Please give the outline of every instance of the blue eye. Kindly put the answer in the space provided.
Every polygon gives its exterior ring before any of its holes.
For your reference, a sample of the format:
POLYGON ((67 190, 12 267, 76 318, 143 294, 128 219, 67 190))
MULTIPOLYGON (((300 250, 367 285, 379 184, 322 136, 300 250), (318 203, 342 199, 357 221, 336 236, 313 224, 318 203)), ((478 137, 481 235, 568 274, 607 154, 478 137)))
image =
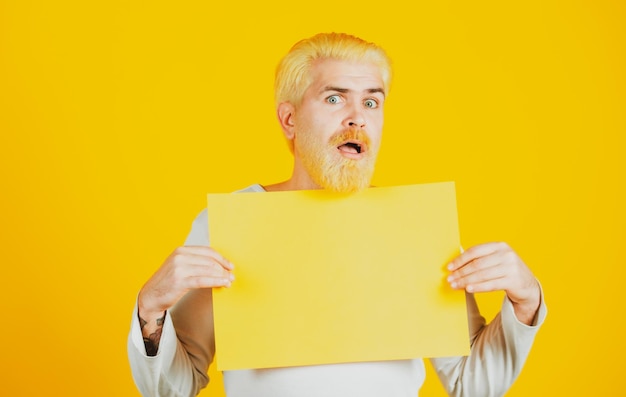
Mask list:
POLYGON ((328 103, 335 104, 339 103, 340 101, 340 97, 337 95, 332 95, 326 99, 328 103))
POLYGON ((374 100, 373 99, 369 99, 365 101, 364 104, 367 107, 373 109, 378 107, 378 103, 374 100))

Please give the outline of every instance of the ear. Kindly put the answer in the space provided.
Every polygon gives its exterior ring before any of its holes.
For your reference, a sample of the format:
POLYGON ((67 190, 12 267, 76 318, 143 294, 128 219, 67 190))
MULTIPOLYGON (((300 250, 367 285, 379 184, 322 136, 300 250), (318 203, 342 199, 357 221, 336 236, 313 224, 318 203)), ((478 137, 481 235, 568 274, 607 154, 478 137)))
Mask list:
POLYGON ((295 136, 295 125, 294 121, 295 111, 295 107, 291 103, 287 102, 283 102, 278 105, 277 112, 277 116, 282 129, 285 136, 287 140, 291 143, 295 136))

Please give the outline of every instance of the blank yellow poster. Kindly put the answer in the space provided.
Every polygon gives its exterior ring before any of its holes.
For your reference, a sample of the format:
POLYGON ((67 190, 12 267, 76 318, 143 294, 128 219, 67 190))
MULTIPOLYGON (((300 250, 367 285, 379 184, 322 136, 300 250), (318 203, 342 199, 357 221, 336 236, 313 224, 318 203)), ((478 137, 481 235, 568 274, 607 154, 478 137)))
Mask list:
POLYGON ((231 288, 214 290, 214 314, 218 370, 310 365, 332 363, 388 360, 469 354, 469 344, 464 292, 450 290, 445 281, 445 264, 460 251, 454 183, 446 183, 374 188, 352 195, 335 194, 324 191, 307 191, 208 195, 208 213, 211 245, 234 263, 236 279, 231 288))

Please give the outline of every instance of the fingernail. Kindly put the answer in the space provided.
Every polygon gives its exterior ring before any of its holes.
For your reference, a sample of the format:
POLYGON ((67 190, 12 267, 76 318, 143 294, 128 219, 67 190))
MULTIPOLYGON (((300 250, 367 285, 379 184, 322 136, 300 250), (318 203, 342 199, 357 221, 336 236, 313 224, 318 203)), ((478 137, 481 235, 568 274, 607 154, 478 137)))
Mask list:
POLYGON ((235 279, 235 278, 234 274, 230 274, 229 277, 230 281, 234 281, 235 279))
POLYGON ((472 292, 474 291, 474 287, 470 285, 469 284, 466 288, 466 291, 471 293, 472 292))
POLYGON ((449 270, 453 270, 454 267, 452 263, 450 263, 447 265, 447 269, 449 270))
POLYGON ((451 285, 452 288, 455 289, 457 288, 457 284, 456 282, 452 282, 451 285))
POLYGON ((447 278, 448 283, 449 282, 452 282, 454 280, 454 276, 453 275, 449 275, 447 278))

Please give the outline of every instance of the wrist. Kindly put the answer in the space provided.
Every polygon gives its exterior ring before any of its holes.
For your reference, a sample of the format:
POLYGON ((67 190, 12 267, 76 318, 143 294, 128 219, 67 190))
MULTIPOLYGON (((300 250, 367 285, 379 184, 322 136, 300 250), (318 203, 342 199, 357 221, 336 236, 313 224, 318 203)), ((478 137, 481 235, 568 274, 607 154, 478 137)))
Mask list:
POLYGON ((138 316, 146 322, 150 323, 164 316, 166 310, 155 307, 153 304, 150 304, 150 300, 145 296, 142 289, 139 294, 137 300, 138 316))
POLYGON ((138 315, 142 324, 144 322, 149 324, 154 322, 159 319, 163 318, 165 315, 166 311, 155 311, 143 310, 139 305, 138 308, 138 315))
POLYGON ((154 320, 146 321, 138 311, 138 320, 140 324, 140 327, 143 338, 146 354, 148 356, 155 356, 158 352, 161 337, 166 314, 166 312, 163 312, 162 316, 154 320))
POLYGON ((540 289, 537 282, 535 290, 531 293, 527 299, 519 300, 513 300, 509 298, 511 302, 516 316, 519 321, 528 325, 534 324, 536 316, 538 312, 541 302, 541 294, 540 289))
POLYGON ((165 321, 165 317, 167 312, 163 312, 160 316, 156 317, 151 316, 147 318, 140 312, 138 312, 138 319, 140 327, 141 332, 145 339, 147 337, 154 337, 155 333, 160 337, 161 330, 163 327, 165 321))

